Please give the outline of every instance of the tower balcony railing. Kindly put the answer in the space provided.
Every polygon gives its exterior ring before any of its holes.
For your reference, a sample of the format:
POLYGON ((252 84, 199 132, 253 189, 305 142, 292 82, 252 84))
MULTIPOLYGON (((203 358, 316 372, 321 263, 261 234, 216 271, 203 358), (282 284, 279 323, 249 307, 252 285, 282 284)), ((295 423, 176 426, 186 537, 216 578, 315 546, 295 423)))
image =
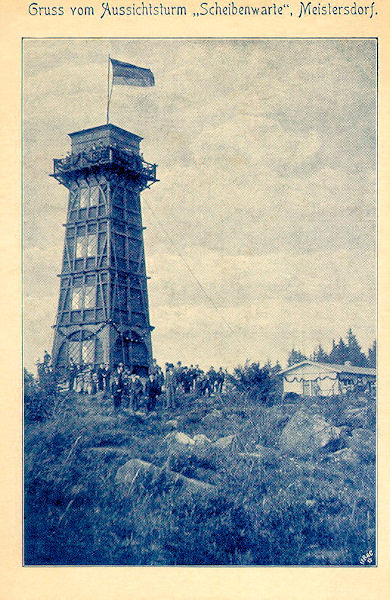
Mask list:
POLYGON ((148 181, 153 182, 157 181, 156 176, 156 164, 146 163, 141 156, 135 153, 112 146, 101 146, 77 153, 73 153, 61 159, 54 159, 54 168, 53 177, 61 179, 68 173, 92 167, 104 166, 112 164, 116 166, 121 166, 137 175, 141 176, 148 181))

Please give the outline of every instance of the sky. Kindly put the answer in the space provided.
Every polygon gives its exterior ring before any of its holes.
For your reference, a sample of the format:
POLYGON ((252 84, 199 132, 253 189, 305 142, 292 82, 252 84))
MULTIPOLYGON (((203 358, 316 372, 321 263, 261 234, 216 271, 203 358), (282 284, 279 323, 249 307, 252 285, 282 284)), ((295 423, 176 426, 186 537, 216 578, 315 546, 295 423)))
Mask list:
POLYGON ((333 338, 344 337, 351 326, 365 352, 376 336, 376 44, 372 39, 28 39, 24 41, 23 130, 24 347, 25 367, 32 370, 45 349, 51 351, 58 296, 68 192, 50 176, 53 158, 64 157, 71 147, 67 134, 106 123, 107 56, 153 70, 156 87, 114 86, 109 121, 144 138, 141 147, 146 162, 157 163, 158 183, 141 193, 148 283, 153 350, 158 363, 178 362, 231 369, 247 360, 285 364, 292 347, 309 355, 320 342, 329 351, 333 338))

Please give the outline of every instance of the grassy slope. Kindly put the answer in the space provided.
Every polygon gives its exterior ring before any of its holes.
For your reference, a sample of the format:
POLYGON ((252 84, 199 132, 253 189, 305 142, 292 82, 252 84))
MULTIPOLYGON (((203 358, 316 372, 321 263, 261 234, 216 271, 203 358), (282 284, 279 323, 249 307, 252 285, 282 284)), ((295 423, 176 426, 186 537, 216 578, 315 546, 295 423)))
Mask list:
MULTIPOLYGON (((98 396, 88 397, 74 394, 63 398, 48 421, 25 425, 25 558, 26 564, 293 564, 358 564, 362 555, 375 547, 375 466, 371 457, 362 458, 357 464, 339 460, 331 453, 320 453, 302 458, 284 452, 279 446, 279 435, 288 419, 301 406, 292 404, 265 408, 247 402, 243 397, 231 392, 210 398, 181 397, 179 409, 168 412, 161 409, 149 417, 128 413, 114 415, 110 400, 98 396), (218 485, 220 493, 218 501, 197 497, 190 502, 181 496, 180 489, 169 487, 164 480, 153 482, 141 480, 135 482, 131 494, 127 495, 114 483, 115 472, 130 458, 138 458, 173 469, 185 475, 218 485), (195 452, 191 449, 169 452, 166 436, 169 431, 166 421, 177 418, 178 429, 189 435, 205 434, 213 441, 230 434, 236 435, 232 448, 221 450, 214 447, 195 452), (205 424, 200 420, 216 408, 219 412, 205 424)), ((313 408, 337 426, 345 422, 346 406, 327 402, 313 408)))

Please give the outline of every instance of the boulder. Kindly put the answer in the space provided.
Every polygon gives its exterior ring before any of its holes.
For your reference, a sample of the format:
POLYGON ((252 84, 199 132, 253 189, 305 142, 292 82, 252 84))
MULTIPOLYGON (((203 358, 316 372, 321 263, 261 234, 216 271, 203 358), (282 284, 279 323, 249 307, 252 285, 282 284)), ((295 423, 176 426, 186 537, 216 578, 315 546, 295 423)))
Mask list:
POLYGON ((194 445, 195 443, 194 439, 193 439, 185 433, 177 431, 174 431, 170 433, 165 438, 170 446, 174 445, 178 445, 187 446, 194 445))
POLYGON ((370 462, 375 461, 376 453, 376 438, 375 433, 367 429, 361 428, 357 428, 352 431, 352 435, 347 439, 348 447, 352 450, 359 456, 361 460, 370 462))
POLYGON ((353 466, 359 466, 360 462, 358 454, 350 448, 344 448, 335 452, 331 455, 335 462, 347 463, 353 466))
POLYGON ((164 468, 159 467, 148 462, 138 459, 131 459, 118 469, 115 479, 116 484, 121 485, 124 495, 130 495, 134 490, 134 485, 138 479, 152 488, 160 486, 162 490, 173 489, 180 492, 181 496, 189 496, 198 495, 210 497, 215 497, 219 494, 216 486, 210 484, 199 480, 186 477, 180 474, 164 468))
POLYGON ((170 430, 176 430, 178 427, 178 420, 176 419, 170 419, 172 420, 168 420, 165 424, 165 427, 170 430))
POLYGON ((194 441, 196 446, 200 446, 204 447, 205 446, 209 446, 211 443, 211 441, 206 435, 202 434, 196 434, 195 436, 194 434, 193 441, 194 441))
POLYGON ((356 408, 350 407, 345 409, 343 413, 343 421, 353 427, 362 428, 367 424, 367 411, 366 407, 360 407, 356 408))
MULTIPOLYGON (((304 410, 298 410, 291 418, 282 431, 280 439, 280 445, 281 449, 299 456, 304 456, 318 452, 328 446, 331 447, 336 441, 341 439, 341 432, 340 428, 332 426, 318 414, 313 414, 309 413, 304 410)), ((340 448, 334 447, 335 450, 340 448)))
POLYGON ((213 446, 219 449, 224 450, 231 450, 234 445, 236 437, 235 435, 231 435, 220 438, 213 443, 213 446))

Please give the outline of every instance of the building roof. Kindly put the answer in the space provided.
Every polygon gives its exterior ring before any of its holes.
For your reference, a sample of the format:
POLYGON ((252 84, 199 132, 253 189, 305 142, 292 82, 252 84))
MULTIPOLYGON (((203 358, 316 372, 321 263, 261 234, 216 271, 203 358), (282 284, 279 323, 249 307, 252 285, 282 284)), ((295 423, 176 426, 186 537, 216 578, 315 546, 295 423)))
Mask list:
POLYGON ((141 141, 143 138, 135 134, 121 128, 113 124, 109 123, 103 125, 85 129, 68 134, 71 137, 89 133, 93 131, 107 131, 116 132, 121 134, 125 136, 130 136, 137 139, 137 140, 141 141))
POLYGON ((332 371, 337 373, 361 375, 365 375, 376 376, 376 369, 372 368, 362 367, 355 366, 347 363, 342 365, 338 364, 324 363, 308 360, 305 360, 298 363, 294 364, 278 373, 282 375, 286 373, 290 372, 304 365, 310 365, 316 367, 321 367, 328 371, 332 371))

